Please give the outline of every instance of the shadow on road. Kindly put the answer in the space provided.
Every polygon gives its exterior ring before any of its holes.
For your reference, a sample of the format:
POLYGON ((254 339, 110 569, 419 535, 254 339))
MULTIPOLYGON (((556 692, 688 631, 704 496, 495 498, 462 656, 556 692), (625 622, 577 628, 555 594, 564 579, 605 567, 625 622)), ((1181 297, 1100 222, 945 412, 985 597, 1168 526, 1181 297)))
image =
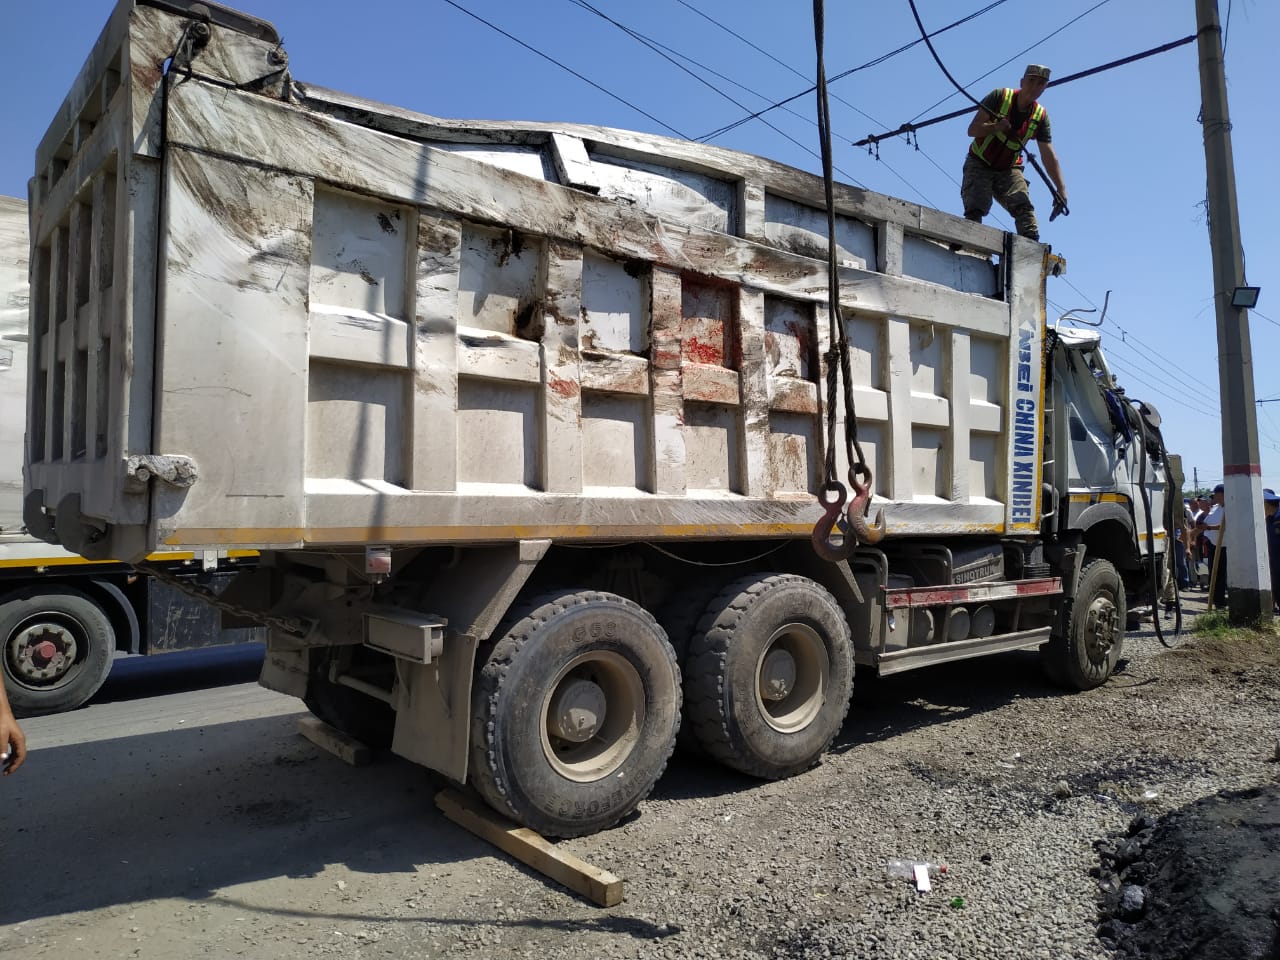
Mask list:
POLYGON ((1028 650, 955 662, 880 678, 870 671, 858 672, 849 714, 831 749, 842 753, 862 745, 883 741, 910 730, 946 724, 996 710, 1016 700, 1070 696, 1068 692, 1050 685, 1042 676, 1038 651, 1028 650))
POLYGON ((116 659, 106 682, 89 703, 94 704, 128 701, 152 696, 257 681, 266 648, 260 643, 241 644, 143 656, 123 656, 116 659))
POLYGON ((332 863, 367 873, 412 872, 424 865, 450 863, 485 855, 491 849, 449 824, 432 807, 433 790, 423 769, 392 757, 368 767, 352 768, 320 752, 296 734, 296 713, 34 750, 20 776, 3 783, 4 832, 0 844, 5 880, 0 906, 0 924, 164 897, 202 899, 233 885, 269 878, 314 876, 332 863))

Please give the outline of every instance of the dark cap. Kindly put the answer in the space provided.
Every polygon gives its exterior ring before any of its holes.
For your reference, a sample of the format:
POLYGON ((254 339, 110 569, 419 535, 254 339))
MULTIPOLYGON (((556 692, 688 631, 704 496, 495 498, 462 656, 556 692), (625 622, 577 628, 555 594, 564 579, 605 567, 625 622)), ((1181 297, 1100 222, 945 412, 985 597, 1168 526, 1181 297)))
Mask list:
POLYGON ((1044 65, 1032 64, 1028 64, 1024 72, 1024 77, 1030 77, 1041 78, 1048 81, 1050 77, 1050 68, 1044 65))
POLYGON ((1224 484, 1220 483, 1214 486, 1212 492, 1214 495, 1224 492, 1224 484))
POLYGON ((1263 488, 1263 498, 1264 502, 1269 502, 1276 503, 1280 502, 1280 496, 1272 488, 1263 488))

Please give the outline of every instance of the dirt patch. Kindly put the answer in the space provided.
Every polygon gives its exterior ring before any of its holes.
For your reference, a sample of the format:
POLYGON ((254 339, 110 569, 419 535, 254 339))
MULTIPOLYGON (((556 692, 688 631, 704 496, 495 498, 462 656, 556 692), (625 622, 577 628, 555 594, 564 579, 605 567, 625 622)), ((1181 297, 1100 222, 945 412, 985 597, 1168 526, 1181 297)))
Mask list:
POLYGON ((1280 960, 1280 784, 1242 791, 1228 791, 1201 800, 1157 820, 1143 815, 1134 818, 1125 836, 1099 842, 1101 864, 1097 872, 1102 890, 1099 935, 1120 956, 1161 960, 1280 960))

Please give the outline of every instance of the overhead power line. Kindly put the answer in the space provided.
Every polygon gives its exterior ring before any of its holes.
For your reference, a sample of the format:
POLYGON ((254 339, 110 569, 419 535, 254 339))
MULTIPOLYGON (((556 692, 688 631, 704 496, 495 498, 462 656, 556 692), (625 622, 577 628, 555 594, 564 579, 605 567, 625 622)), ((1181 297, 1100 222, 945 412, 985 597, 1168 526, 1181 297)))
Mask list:
MULTIPOLYGON (((1029 45, 1014 53, 1007 59, 995 65, 970 83, 976 83, 980 81, 1013 63, 1021 60, 1024 56, 1094 12, 1112 0, 1099 0, 1093 6, 1072 18, 1050 32, 1029 45)), ((914 121, 943 103, 957 95, 953 92, 946 95, 911 118, 914 121)))
MULTIPOLYGON (((810 94, 816 90, 816 86, 809 86, 804 90, 789 97, 771 104, 763 109, 743 117, 729 124, 705 134, 698 138, 702 142, 708 142, 762 115, 810 94)), ((916 39, 872 60, 828 78, 828 85, 863 70, 876 66, 921 43, 924 40, 916 39)), ((985 7, 933 32, 929 36, 934 37, 972 20, 999 6, 1008 0, 996 0, 985 7)))
MULTIPOLYGON (((1198 415, 1218 419, 1219 415, 1196 405, 1152 382, 1142 375, 1128 366, 1124 361, 1118 361, 1113 357, 1109 357, 1108 361, 1114 370, 1122 374, 1125 379, 1131 379, 1143 385, 1145 389, 1156 393, 1198 415)), ((1134 390, 1126 390, 1127 395, 1134 394, 1134 390)))
MULTIPOLYGON (((1049 86, 1054 87, 1059 86, 1166 52, 1194 41, 1197 35, 1193 34, 1148 50, 1085 70, 1051 82, 1049 86)), ((856 146, 865 146, 878 143, 883 140, 903 135, 948 120, 969 114, 974 109, 970 106, 920 122, 908 121, 892 131, 869 136, 852 144, 856 146)))
POLYGON ((682 139, 690 139, 687 135, 636 105, 592 80, 558 60, 514 36, 491 22, 481 17, 454 0, 442 0, 447 4, 502 35, 518 45, 566 71, 595 89, 642 115, 682 139))
MULTIPOLYGON (((1191 380, 1208 390, 1216 392, 1217 388, 1211 385, 1175 361, 1163 354, 1128 330, 1113 318, 1111 314, 1105 319, 1121 332, 1124 342, 1132 341, 1142 346, 1152 355, 1156 357, 1169 366, 1177 370, 1191 380)), ((1096 303, 1064 276, 1061 279, 1093 307, 1097 307, 1096 303)))
MULTIPOLYGON (((668 53, 655 41, 609 16, 585 0, 569 0, 575 5, 606 21, 663 58, 711 90, 741 109, 749 109, 743 104, 678 61, 668 53)), ((816 158, 821 159, 819 154, 811 148, 768 121, 761 119, 763 123, 777 134, 816 158)), ((863 189, 869 189, 846 171, 840 170, 841 174, 863 189)))
MULTIPOLYGON (((808 80, 804 73, 710 15, 699 9, 687 0, 676 1, 706 20, 721 30, 801 79, 808 80)), ((930 206, 937 206, 920 188, 910 181, 888 162, 877 156, 878 160, 896 177, 930 206)), ((828 96, 875 124, 883 126, 883 122, 869 114, 851 102, 830 91, 828 96)), ((917 149, 932 166, 958 186, 959 182, 950 171, 937 162, 935 158, 917 144, 917 149)), ((751 119, 752 115, 733 123, 711 135, 700 138, 701 142, 709 142, 717 137, 723 132, 729 132, 751 119)), ((996 0, 985 8, 943 29, 944 30, 977 16, 1007 1, 996 0)), ((802 115, 794 111, 783 102, 768 108, 763 112, 779 107, 796 116, 802 115)), ((877 58, 875 62, 881 62, 893 53, 877 58)), ((898 49, 904 50, 915 44, 908 44, 898 49)), ((851 70, 842 75, 848 75, 851 70)), ((707 69, 703 64, 702 69, 707 69)))

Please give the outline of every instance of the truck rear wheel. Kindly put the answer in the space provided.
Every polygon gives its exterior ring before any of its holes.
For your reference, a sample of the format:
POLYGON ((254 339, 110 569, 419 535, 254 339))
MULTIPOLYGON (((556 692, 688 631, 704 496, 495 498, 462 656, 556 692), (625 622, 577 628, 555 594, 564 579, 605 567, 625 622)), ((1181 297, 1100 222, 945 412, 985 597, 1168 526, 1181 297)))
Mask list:
POLYGON ((1103 684, 1113 671, 1122 653, 1126 615, 1126 606, 1123 582, 1115 568, 1109 561, 1099 558, 1087 561, 1081 572, 1076 594, 1065 608, 1051 640, 1042 649, 1042 660, 1047 677, 1057 685, 1080 691, 1091 689, 1103 684))
POLYGON ((3 678, 13 710, 20 716, 34 716, 72 710, 84 704, 99 690, 110 672, 117 640, 109 616, 93 598, 79 591, 66 587, 50 590, 31 588, 17 591, 0 601, 0 637, 3 678))
MULTIPOLYGON (((724 579, 717 579, 710 582, 692 585, 675 593, 656 613, 657 620, 664 629, 675 652, 678 664, 683 674, 690 642, 704 614, 712 600, 716 598, 724 587, 724 579)), ((693 732, 693 726, 686 712, 677 737, 677 748, 685 754, 699 755, 703 752, 693 732)))
POLYGON ((756 574, 734 581, 710 605, 690 645, 684 676, 685 707, 695 735, 706 752, 731 768, 756 777, 778 779, 794 775, 816 763, 840 729, 849 706, 854 669, 853 646, 846 617, 830 592, 811 579, 789 574, 756 574))
POLYGON ((612 826, 636 808, 660 777, 673 750, 680 714, 680 681, 674 651, 655 619, 632 601, 603 591, 557 592, 540 597, 496 634, 499 638, 478 671, 473 693, 470 782, 494 809, 545 835, 569 837, 588 834, 612 826))

